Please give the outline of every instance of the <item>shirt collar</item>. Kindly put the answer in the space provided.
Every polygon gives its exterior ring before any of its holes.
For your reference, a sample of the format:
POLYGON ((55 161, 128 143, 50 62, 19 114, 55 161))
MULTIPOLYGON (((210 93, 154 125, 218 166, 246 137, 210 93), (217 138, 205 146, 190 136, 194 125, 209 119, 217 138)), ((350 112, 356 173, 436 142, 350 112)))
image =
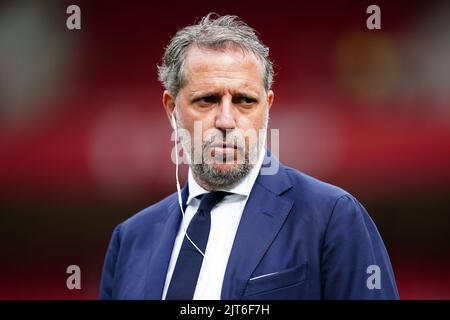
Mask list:
MULTIPOLYGON (((253 167, 249 173, 237 184, 230 188, 222 188, 217 191, 224 191, 245 196, 248 197, 251 191, 259 173, 266 151, 264 147, 260 153, 257 162, 253 167)), ((187 200, 187 205, 189 205, 192 199, 200 195, 208 193, 209 192, 199 185, 195 180, 193 176, 192 170, 193 169, 189 168, 188 175, 188 180, 189 196, 187 200)))

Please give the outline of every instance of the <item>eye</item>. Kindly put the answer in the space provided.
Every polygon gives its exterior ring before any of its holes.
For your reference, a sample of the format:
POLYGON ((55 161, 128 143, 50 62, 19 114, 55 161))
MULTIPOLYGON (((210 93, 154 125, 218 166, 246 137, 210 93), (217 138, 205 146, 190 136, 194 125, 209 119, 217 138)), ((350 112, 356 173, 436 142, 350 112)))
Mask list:
POLYGON ((199 98, 195 101, 201 104, 207 105, 214 104, 218 103, 220 100, 221 99, 217 96, 213 95, 208 95, 199 98))
POLYGON ((242 95, 243 96, 237 96, 234 98, 233 99, 233 103, 242 105, 249 106, 254 104, 258 101, 254 98, 250 97, 242 95))

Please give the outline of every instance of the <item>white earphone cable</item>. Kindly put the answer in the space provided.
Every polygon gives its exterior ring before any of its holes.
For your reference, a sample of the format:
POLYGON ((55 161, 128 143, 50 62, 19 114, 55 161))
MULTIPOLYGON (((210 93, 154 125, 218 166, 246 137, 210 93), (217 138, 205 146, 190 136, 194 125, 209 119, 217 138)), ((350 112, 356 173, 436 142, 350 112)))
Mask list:
POLYGON ((201 255, 204 257, 205 254, 202 251, 192 240, 189 236, 187 232, 187 228, 185 220, 185 214, 182 203, 181 189, 179 181, 179 176, 178 172, 179 162, 178 149, 177 144, 178 138, 178 134, 176 121, 174 116, 172 113, 172 121, 175 132, 175 156, 176 168, 175 172, 176 178, 176 185, 178 198, 178 202, 182 213, 183 218, 182 219, 182 226, 184 230, 184 234, 185 236, 201 255))

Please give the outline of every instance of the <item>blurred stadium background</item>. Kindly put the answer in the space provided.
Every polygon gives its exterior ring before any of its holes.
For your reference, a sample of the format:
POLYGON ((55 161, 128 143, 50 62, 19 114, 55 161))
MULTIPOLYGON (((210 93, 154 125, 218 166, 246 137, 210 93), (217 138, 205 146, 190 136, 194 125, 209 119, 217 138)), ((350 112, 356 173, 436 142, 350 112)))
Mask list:
POLYGON ((12 1, 0 1, 0 299, 97 299, 102 263, 113 226, 175 190, 174 167, 170 160, 170 127, 161 105, 162 86, 157 82, 156 68, 166 44, 177 29, 212 11, 222 14, 237 14, 259 31, 264 42, 269 45, 277 70, 274 88, 276 97, 271 116, 270 128, 280 128, 280 158, 286 164, 344 188, 359 198, 374 219, 384 239, 392 260, 401 299, 450 299, 450 6, 448 1, 270 1, 157 1, 12 1), (82 31, 69 31, 66 27, 66 7, 71 4, 80 5, 82 14, 82 31), (378 4, 381 8, 382 31, 370 31, 365 28, 368 4, 378 4), (82 290, 66 289, 66 266, 78 264, 82 271, 82 290))

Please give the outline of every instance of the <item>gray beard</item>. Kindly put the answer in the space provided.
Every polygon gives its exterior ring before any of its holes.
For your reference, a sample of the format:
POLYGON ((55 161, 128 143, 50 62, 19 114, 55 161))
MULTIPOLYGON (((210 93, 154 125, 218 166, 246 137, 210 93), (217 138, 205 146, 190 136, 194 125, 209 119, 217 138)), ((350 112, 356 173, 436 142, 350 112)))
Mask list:
POLYGON ((200 163, 202 164, 191 164, 191 168, 194 174, 197 178, 201 180, 202 184, 206 185, 210 190, 215 190, 223 188, 228 188, 232 187, 242 180, 243 178, 247 176, 254 166, 254 164, 252 164, 248 161, 248 157, 246 157, 245 162, 240 164, 237 164, 235 168, 226 171, 215 169, 212 164, 200 163))

